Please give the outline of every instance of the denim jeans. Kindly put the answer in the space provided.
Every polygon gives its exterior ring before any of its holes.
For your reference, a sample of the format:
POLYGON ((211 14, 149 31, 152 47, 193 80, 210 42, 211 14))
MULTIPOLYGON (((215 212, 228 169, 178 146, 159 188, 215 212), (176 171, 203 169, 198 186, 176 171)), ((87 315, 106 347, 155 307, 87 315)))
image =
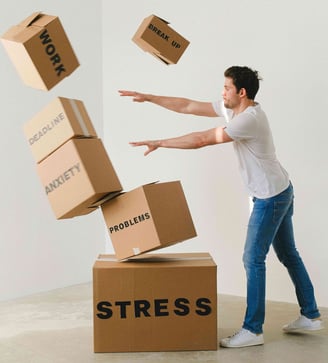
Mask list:
POLYGON ((294 193, 292 183, 288 188, 279 194, 273 197, 265 199, 253 198, 253 210, 250 217, 243 257, 243 261, 246 272, 247 280, 247 307, 243 324, 243 328, 257 334, 262 333, 265 316, 265 285, 266 271, 265 260, 271 244, 279 260, 287 269, 291 279, 295 287, 296 294, 301 314, 312 319, 320 316, 315 299, 313 286, 302 260, 296 248, 295 244, 292 221, 294 193))

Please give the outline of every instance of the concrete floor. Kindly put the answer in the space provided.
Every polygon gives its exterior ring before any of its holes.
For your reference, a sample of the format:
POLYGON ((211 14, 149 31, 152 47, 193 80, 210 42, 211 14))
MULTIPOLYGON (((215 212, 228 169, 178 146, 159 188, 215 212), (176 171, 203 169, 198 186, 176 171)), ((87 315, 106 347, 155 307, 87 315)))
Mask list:
MULTIPOLYGON (((267 313, 265 327, 265 344, 261 346, 235 349, 220 348, 216 351, 141 353, 93 353, 92 308, 92 285, 89 283, 38 294, 10 301, 0 303, 0 363, 81 363, 104 362, 152 362, 156 363, 160 362, 171 363, 179 362, 262 363, 328 363, 328 329, 317 332, 302 334, 283 334, 280 327, 298 316, 298 307, 293 304, 274 302, 267 302, 267 313)), ((219 295, 219 338, 230 335, 239 328, 244 314, 245 302, 243 298, 224 295, 219 295)), ((322 308, 321 312, 327 326, 328 308, 322 308)))

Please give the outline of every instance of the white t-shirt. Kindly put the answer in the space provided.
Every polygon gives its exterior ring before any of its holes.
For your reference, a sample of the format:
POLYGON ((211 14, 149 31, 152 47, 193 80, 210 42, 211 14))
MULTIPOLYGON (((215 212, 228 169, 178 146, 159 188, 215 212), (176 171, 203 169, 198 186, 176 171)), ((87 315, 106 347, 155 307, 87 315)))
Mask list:
POLYGON ((276 156, 272 135, 266 115, 258 103, 248 108, 238 115, 234 115, 230 109, 226 109, 222 101, 218 101, 212 103, 214 109, 218 116, 223 116, 228 122, 225 132, 234 140, 233 143, 239 162, 239 166, 243 180, 248 190, 251 195, 261 199, 269 198, 278 194, 287 188, 289 184, 289 177, 287 172, 281 165, 276 156))

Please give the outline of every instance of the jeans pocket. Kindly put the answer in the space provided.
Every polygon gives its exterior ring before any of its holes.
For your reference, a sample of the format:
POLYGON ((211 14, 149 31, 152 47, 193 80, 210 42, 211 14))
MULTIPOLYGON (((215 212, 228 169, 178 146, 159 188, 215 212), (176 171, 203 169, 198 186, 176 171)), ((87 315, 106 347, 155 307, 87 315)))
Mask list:
POLYGON ((293 213, 293 205, 292 201, 288 200, 279 201, 279 200, 274 202, 273 221, 274 223, 278 223, 288 214, 292 215, 293 213))
POLYGON ((255 203, 254 203, 252 212, 249 221, 249 226, 257 226, 261 225, 263 220, 266 216, 268 211, 270 208, 270 200, 268 199, 256 199, 255 203))

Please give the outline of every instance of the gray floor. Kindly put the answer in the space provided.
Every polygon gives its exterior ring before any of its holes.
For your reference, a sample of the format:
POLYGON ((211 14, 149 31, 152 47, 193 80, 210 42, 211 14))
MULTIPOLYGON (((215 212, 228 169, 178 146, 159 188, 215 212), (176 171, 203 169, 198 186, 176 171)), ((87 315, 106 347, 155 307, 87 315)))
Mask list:
MULTIPOLYGON (((293 304, 274 302, 267 302, 267 314, 265 326, 265 342, 263 346, 233 349, 220 348, 216 351, 144 353, 119 353, 97 354, 93 353, 92 313, 92 284, 82 284, 5 302, 0 303, 0 363, 80 363, 103 362, 210 362, 232 363, 236 362, 261 363, 281 362, 302 363, 328 363, 328 329, 317 332, 302 334, 282 334, 281 326, 298 316, 298 307, 293 304)), ((219 295, 219 339, 231 334, 240 327, 244 311, 244 299, 239 297, 219 295)), ((321 312, 327 326, 328 308, 323 308, 321 312)))

